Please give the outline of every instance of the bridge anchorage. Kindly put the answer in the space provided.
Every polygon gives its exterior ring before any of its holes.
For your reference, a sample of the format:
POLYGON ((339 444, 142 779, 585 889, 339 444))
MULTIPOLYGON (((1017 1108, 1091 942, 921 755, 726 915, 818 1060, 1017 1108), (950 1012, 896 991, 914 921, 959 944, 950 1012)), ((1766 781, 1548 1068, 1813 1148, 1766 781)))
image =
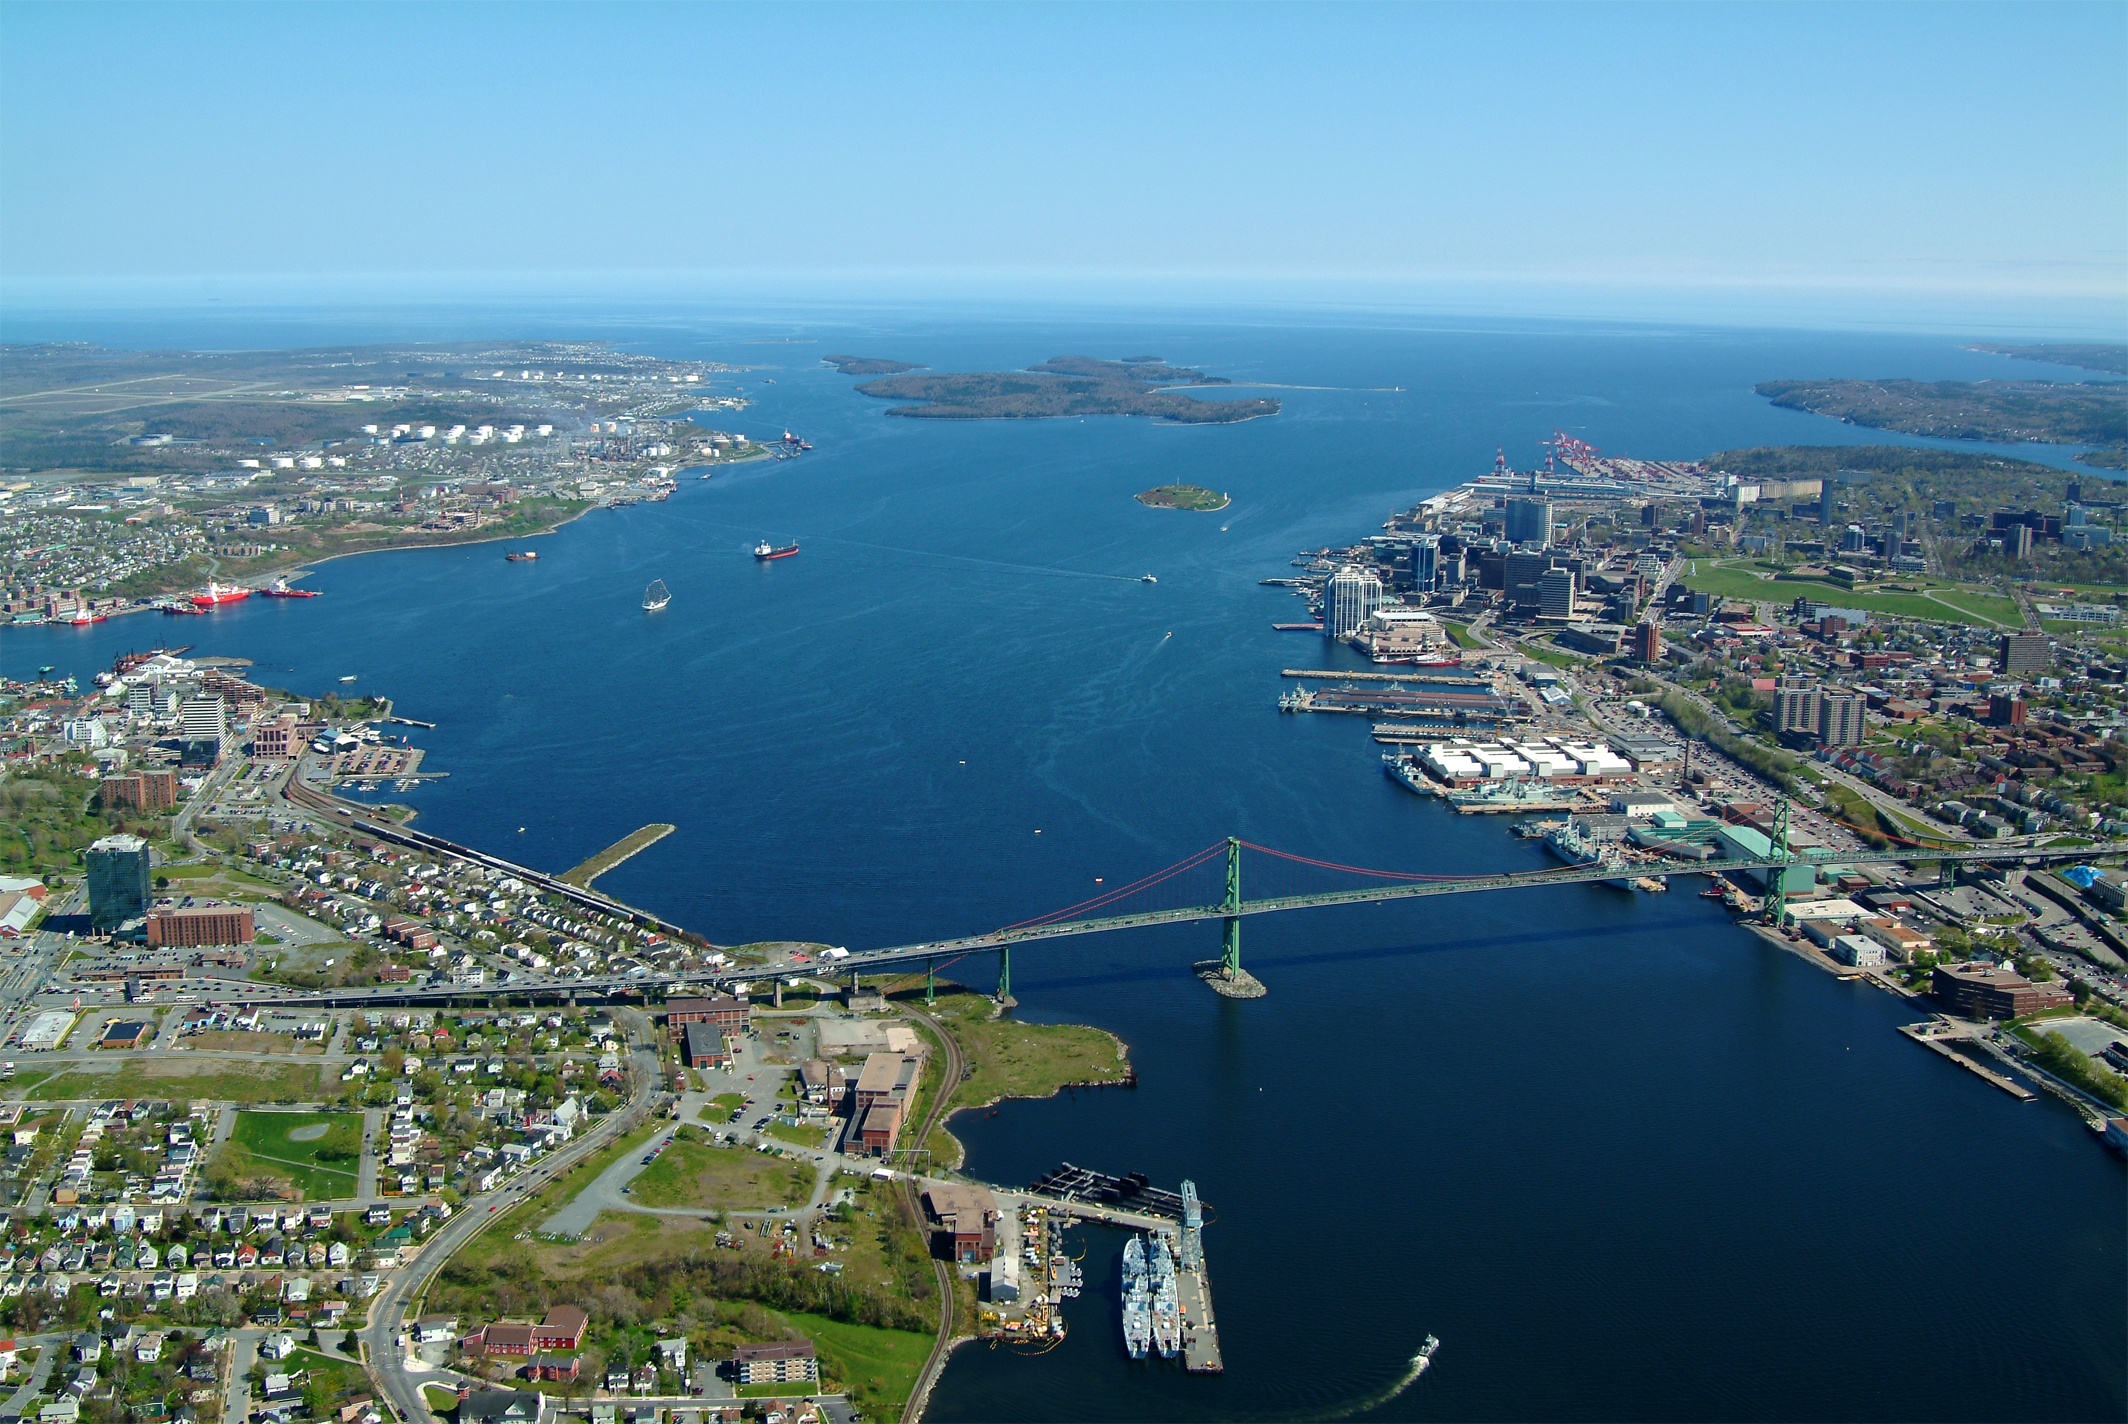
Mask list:
POLYGON ((1195 962, 1192 970, 1220 996, 1238 999, 1263 998, 1268 992, 1263 983, 1242 967, 1240 953, 1241 917, 1240 860, 1242 844, 1238 838, 1228 837, 1222 923, 1222 954, 1220 959, 1195 962))

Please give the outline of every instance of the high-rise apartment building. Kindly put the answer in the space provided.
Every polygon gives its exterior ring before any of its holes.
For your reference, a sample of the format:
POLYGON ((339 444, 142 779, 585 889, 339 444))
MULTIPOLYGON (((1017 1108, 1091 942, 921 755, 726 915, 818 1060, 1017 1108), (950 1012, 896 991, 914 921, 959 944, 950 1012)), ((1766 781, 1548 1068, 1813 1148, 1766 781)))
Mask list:
POLYGON ((1348 564, 1337 571, 1329 581, 1325 592, 1323 627, 1326 638, 1343 639, 1356 633, 1382 602, 1382 583, 1373 572, 1356 565, 1348 564))
POLYGON ((1817 733, 1820 744, 1827 746, 1858 746, 1863 740, 1866 699, 1859 693, 1824 692, 1818 696, 1819 722, 1817 733))
POLYGON ((2018 676, 2042 670, 2050 666, 2054 658, 2051 639, 2043 633, 2012 633, 2001 636, 1998 645, 1998 660, 2002 672, 2008 676, 2018 676))
POLYGON ((99 932, 112 930, 129 921, 144 919, 152 898, 150 851, 144 839, 128 834, 116 834, 99 839, 88 848, 86 856, 91 927, 99 932))

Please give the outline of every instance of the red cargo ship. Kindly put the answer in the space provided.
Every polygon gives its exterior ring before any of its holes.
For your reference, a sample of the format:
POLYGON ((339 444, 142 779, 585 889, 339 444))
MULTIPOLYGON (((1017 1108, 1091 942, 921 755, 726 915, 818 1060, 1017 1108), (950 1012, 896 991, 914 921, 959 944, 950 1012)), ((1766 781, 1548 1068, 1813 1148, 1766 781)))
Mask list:
POLYGON ((768 561, 796 556, 799 552, 799 545, 795 543, 781 548, 772 547, 768 541, 762 540, 754 550, 754 556, 761 561, 768 561))
POLYGON ((211 581, 206 589, 193 595, 190 601, 197 607, 205 608, 245 600, 251 596, 252 590, 241 587, 223 587, 211 581))
POLYGON ((318 591, 291 587, 285 578, 275 580, 273 584, 258 591, 264 596, 276 598, 310 598, 319 596, 318 591))

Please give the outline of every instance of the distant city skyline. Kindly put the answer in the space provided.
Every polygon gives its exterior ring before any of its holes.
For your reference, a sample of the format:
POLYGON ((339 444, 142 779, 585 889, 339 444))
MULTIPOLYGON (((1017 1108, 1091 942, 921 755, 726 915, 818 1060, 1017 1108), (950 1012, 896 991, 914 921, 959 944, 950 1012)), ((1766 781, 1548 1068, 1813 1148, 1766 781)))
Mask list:
POLYGON ((898 296, 943 293, 1396 305, 1548 315, 1932 321, 2123 335, 2128 322, 2128 5, 1403 7, 81 6, 11 3, 1 13, 0 281, 16 303, 111 293, 658 291, 898 296))

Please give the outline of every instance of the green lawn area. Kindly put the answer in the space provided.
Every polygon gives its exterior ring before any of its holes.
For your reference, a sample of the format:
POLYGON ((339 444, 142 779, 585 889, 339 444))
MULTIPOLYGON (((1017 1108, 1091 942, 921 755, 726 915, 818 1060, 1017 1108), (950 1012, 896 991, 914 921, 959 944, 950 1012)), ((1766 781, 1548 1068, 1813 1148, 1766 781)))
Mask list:
POLYGON ((1455 646, 1462 649, 1473 649, 1483 646, 1479 639, 1470 633, 1465 625, 1444 621, 1441 626, 1455 646))
POLYGON ((720 1094, 709 1100, 706 1107, 712 1113, 728 1117, 731 1112, 744 1106, 745 1098, 743 1094, 734 1092, 720 1094))
POLYGON ((343 1400, 366 1384, 366 1376, 361 1366, 353 1362, 335 1359, 311 1349, 299 1348, 283 1362, 274 1367, 291 1373, 302 1372, 309 1374, 312 1380, 323 1383, 335 1401, 343 1400))
POLYGON ((704 1130, 684 1125, 675 1132, 673 1144, 632 1182, 631 1197, 643 1206, 749 1210, 801 1205, 810 1195, 814 1180, 813 1170, 772 1153, 713 1144, 704 1130))
POLYGON ((1979 617, 2013 629, 2022 628, 2022 615, 2013 599, 1966 590, 1936 589, 1933 596, 1936 601, 1950 603, 1979 617))
POLYGON ((432 1412, 440 1416, 454 1413, 458 1405, 456 1392, 438 1385, 431 1384, 422 1386, 422 1397, 432 1412))
POLYGON ((1772 579, 1761 565, 1732 562, 1700 561, 1681 581, 1689 588, 1748 601, 1790 603, 1799 595, 1818 602, 1911 618, 1986 627, 2000 623, 2015 628, 2022 623, 2013 600, 1935 581, 1904 580, 1937 595, 1849 590, 1833 582, 1813 579, 1772 579))
POLYGON ((767 1136, 802 1148, 816 1149, 825 1145, 831 1129, 824 1125, 790 1125, 773 1121, 763 1130, 767 1136))
POLYGON ((1557 668, 1571 669, 1583 666, 1589 660, 1574 655, 1554 646, 1532 639, 1517 642, 1516 648, 1531 658, 1557 668))
POLYGON ((890 1418, 897 1416, 929 1354, 933 1341, 929 1335, 849 1324, 807 1314, 790 1314, 784 1318, 814 1341, 829 1379, 841 1383, 861 1410, 874 1417, 890 1418))
POLYGON ((112 1061, 109 1070, 97 1071, 99 1065, 55 1073, 30 1087, 25 1096, 38 1100, 114 1097, 156 1097, 248 1103, 317 1101, 321 1094, 321 1066, 314 1063, 268 1064, 189 1059, 174 1053, 112 1061))
POLYGON ((486 1226, 462 1246, 454 1259, 477 1265, 485 1265, 512 1249, 514 1231, 536 1230, 615 1161, 631 1152, 640 1152, 648 1142, 667 1131, 669 1123, 655 1119, 631 1132, 627 1133, 540 1188, 490 1216, 486 1226), (507 1229, 495 1229, 507 1221, 507 1229))
MULTIPOLYGON (((1008 1017, 991 1018, 992 1002, 987 996, 955 986, 941 985, 932 1013, 959 1042, 969 1072, 962 1082, 949 1088, 949 1107, 955 1109, 980 1105, 1010 1097, 1037 1098, 1051 1096, 1068 1084, 1117 1082, 1129 1077, 1130 1069, 1115 1037, 1090 1026, 1029 1024, 1008 1017)), ((957 1144, 933 1144, 949 1158, 958 1159, 957 1144)), ((920 1116, 929 1101, 926 1093, 912 1109, 912 1120, 920 1116)), ((926 1086, 936 1081, 927 1064, 926 1086)), ((897 997, 917 998, 920 988, 897 997)))
MULTIPOLYGON (((828 1388, 839 1384, 862 1413, 871 1418, 897 1419, 930 1352, 934 1339, 926 1334, 843 1323, 813 1314, 779 1313, 784 1323, 814 1341, 828 1388)), ((794 1386, 756 1386, 748 1391, 804 1393, 804 1389, 794 1386)))
POLYGON ((214 1168, 229 1170, 245 1181, 269 1177, 286 1178, 308 1201, 353 1196, 356 1184, 362 1134, 362 1117, 348 1113, 292 1113, 247 1111, 238 1113, 231 1139, 215 1156, 214 1168))

